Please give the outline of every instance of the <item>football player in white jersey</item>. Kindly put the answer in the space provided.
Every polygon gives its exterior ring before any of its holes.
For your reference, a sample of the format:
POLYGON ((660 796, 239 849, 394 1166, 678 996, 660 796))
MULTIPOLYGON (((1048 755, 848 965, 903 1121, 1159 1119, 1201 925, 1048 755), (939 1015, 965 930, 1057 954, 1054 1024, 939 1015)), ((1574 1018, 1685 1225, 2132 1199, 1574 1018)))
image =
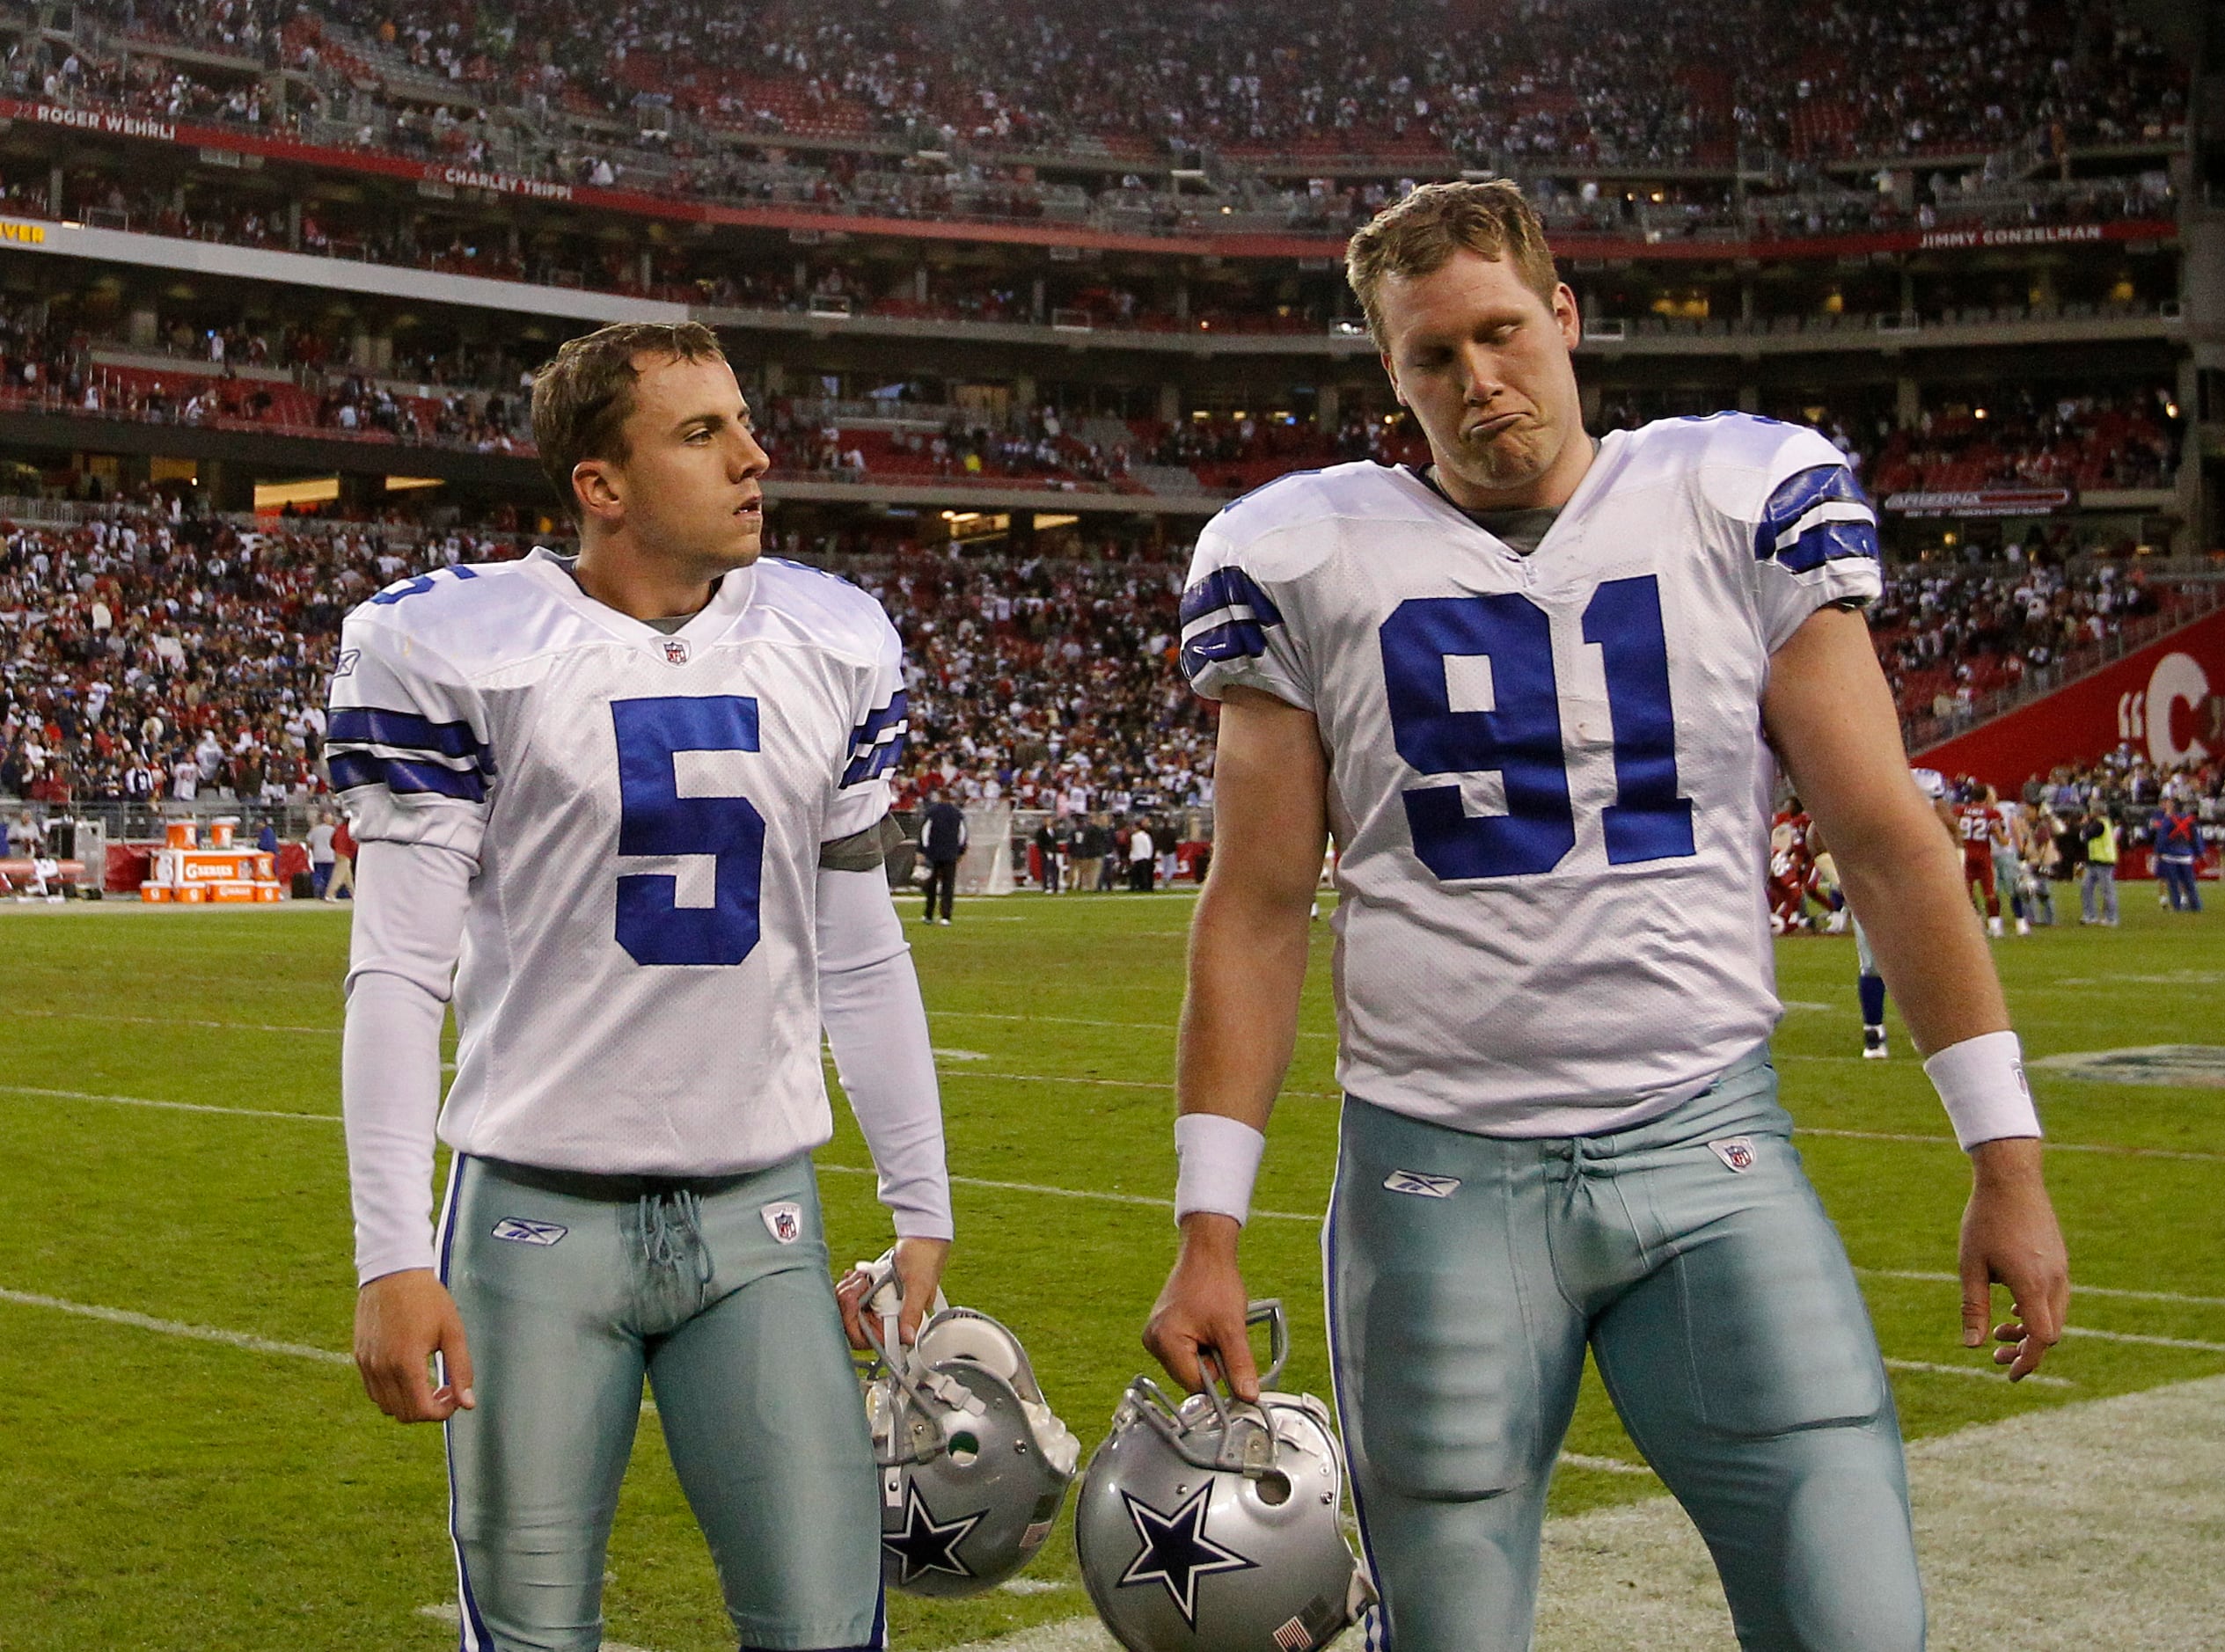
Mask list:
POLYGON ((1183 662, 1198 690, 1220 699, 1215 859, 1194 923, 1179 1061, 1180 1254, 1145 1337, 1174 1377, 1196 1389, 1210 1349, 1242 1394, 1255 1392, 1237 1246, 1272 1103, 1292 1048, 1313 884, 1325 833, 1338 841, 1341 1148, 1324 1246, 1334 1371, 1365 1548, 1381 1596, 1370 1644, 1420 1652, 1528 1646, 1545 1493, 1589 1348, 1631 1435, 1708 1538, 1745 1646, 1905 1652, 1924 1634, 1900 1444, 1888 1381, 1849 1264, 1792 1150, 1767 1043, 1778 1013, 1764 890, 1768 802, 1779 762, 1820 824, 1977 1173, 1962 1243, 1965 1342, 1983 1339, 1994 1281, 2014 1292, 1994 1359, 2025 1376, 2060 1334, 2069 1290, 2062 1243, 2041 1181, 2038 1125, 1985 944, 1957 889, 1958 862, 1910 775, 1860 609, 1880 588, 1875 521, 1841 453, 1812 431, 1738 414, 1665 421, 1593 442, 1581 427, 1576 307, 1520 191, 1504 183, 1426 186, 1354 238, 1348 265, 1394 388, 1430 440, 1428 469, 1357 464, 1284 479, 1227 508, 1201 537, 1184 606, 1183 662))
POLYGON ((395 1419, 445 1422, 465 1652, 589 1652, 600 1644, 604 1553, 648 1378, 675 1466, 709 1541, 741 1646, 792 1652, 882 1644, 878 1511, 870 1445, 846 1346, 859 1337, 853 1298, 832 1289, 809 1155, 832 1129, 819 1051, 823 1024, 894 1212, 907 1334, 933 1297, 952 1231, 938 1095, 919 988, 883 874, 888 786, 906 724, 898 638, 875 603, 838 578, 759 556, 765 456, 716 339, 703 326, 622 325, 571 341, 536 378, 533 413, 539 453, 582 533, 579 556, 448 569, 394 585, 348 618, 333 689, 329 766, 362 846, 341 1074, 361 1277, 355 1353, 370 1396, 395 1419), (437 1236, 427 1221, 436 1119, 454 1159, 437 1236), (441 1030, 452 986, 458 1034, 456 1081, 441 1105, 441 1030))

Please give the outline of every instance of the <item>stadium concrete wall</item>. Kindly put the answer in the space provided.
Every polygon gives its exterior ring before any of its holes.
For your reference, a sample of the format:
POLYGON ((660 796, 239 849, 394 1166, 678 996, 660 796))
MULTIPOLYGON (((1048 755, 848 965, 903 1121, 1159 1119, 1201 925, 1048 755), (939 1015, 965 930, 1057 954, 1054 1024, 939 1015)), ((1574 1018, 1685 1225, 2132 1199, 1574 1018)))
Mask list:
POLYGON ((1969 774, 2012 797, 2032 775, 2045 777, 2056 764, 2088 763, 2126 742, 2160 765, 2208 758, 2225 748, 2225 611, 2216 611, 2055 692, 1921 752, 1918 761, 1951 776, 1969 774))

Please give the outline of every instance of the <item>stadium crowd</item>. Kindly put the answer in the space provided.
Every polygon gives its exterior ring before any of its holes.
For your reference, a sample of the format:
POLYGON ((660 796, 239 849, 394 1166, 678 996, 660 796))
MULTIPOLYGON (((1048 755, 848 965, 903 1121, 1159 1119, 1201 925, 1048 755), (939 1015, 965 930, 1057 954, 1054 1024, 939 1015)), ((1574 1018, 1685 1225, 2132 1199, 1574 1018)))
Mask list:
MULTIPOLYGON (((0 793, 56 805, 71 799, 156 800, 217 791, 240 799, 296 800, 316 793, 321 705, 340 617, 392 580, 456 561, 497 559, 520 552, 513 538, 370 523, 255 525, 188 514, 173 501, 112 506, 73 524, 0 524, 0 793)), ((904 786, 907 801, 942 786, 960 798, 1077 813, 1191 808, 1210 800, 1210 712, 1187 692, 1174 666, 1185 553, 1094 545, 1059 557, 882 545, 864 552, 786 535, 775 525, 772 545, 853 577, 888 605, 908 644, 913 732, 904 786)), ((1905 715, 1951 717, 1983 694, 2105 646, 2129 624, 2192 601, 2110 562, 2071 567, 2036 559, 2016 564, 1903 564, 1872 613, 1873 635, 1905 715)))
POLYGON ((1870 613, 1873 640, 1904 716, 1951 720, 1972 713, 1980 695, 2015 686, 2034 670, 2060 668, 2074 657, 2099 652, 2134 620, 2175 610, 2194 600, 2108 561, 2075 569, 2035 559, 2009 565, 1922 563, 1901 564, 1870 613))
POLYGON ((502 546, 459 536, 421 537, 376 527, 267 530, 187 515, 175 502, 121 505, 71 525, 0 524, 0 793, 55 807, 81 800, 191 800, 205 792, 266 803, 305 798, 323 789, 317 770, 334 643, 344 612, 385 584, 422 567, 503 555, 502 546))
POLYGON ((1890 433, 1867 464, 1867 481, 1879 498, 1900 492, 1993 488, 2066 487, 2080 491, 2169 487, 2185 427, 2169 391, 2158 388, 2121 391, 2068 391, 2057 395, 2006 386, 1983 401, 1923 412, 1912 429, 1890 433))
MULTIPOLYGON (((1504 10, 1448 3, 1384 9, 1339 0, 1189 10, 1125 0, 1078 12, 1020 3, 925 9, 892 0, 790 1, 736 16, 686 0, 629 0, 613 9, 561 0, 525 35, 456 0, 331 0, 326 13, 419 69, 453 81, 631 113, 660 96, 761 126, 807 121, 1051 149, 1112 137, 1266 150, 1425 144, 1463 155, 1571 154, 1616 161, 1690 161, 1735 136, 1796 157, 1983 148, 2058 123, 2072 143, 2136 135, 2184 116, 2183 89, 2161 54, 2106 8, 2056 8, 2023 0, 1908 0, 1824 7, 1797 34, 1777 28, 1768 0, 1680 1, 1650 7, 1528 0, 1504 10), (1719 55, 1725 38, 1748 43, 1732 64, 1719 55)), ((169 6, 179 32, 219 11, 244 51, 272 39, 271 13, 246 37, 248 5, 169 6)))
MULTIPOLYGON (((1387 11, 1336 0, 1184 11, 1131 0, 1076 14, 1007 1, 954 11, 874 0, 772 6, 739 18, 687 0, 633 0, 613 10, 553 0, 521 35, 516 18, 452 0, 333 0, 320 11, 247 0, 99 0, 77 42, 26 36, 4 66, 18 95, 113 106, 159 119, 267 127, 337 144, 578 184, 732 201, 780 200, 893 216, 1072 220, 1164 229, 1282 226, 1341 232, 1372 214, 1397 183, 1275 185, 1253 169, 1271 157, 1358 154, 1411 159, 1419 173, 1471 164, 1541 175, 1556 166, 1749 163, 1775 171, 1792 194, 1696 189, 1672 200, 1541 193, 1556 225, 1671 235, 1737 227, 1760 238, 1958 222, 2066 223, 2170 208, 2148 185, 2068 178, 2068 153, 2077 145, 2168 139, 2185 121, 2185 87, 2163 55, 2107 7, 2068 9, 2019 0, 1913 0, 1826 8, 1796 39, 1773 26, 1767 0, 1637 8, 1618 0, 1487 10, 1457 0, 1387 11), (1821 163, 1899 155, 1996 156, 2007 164, 1922 178, 1914 201, 1826 184, 1821 163), (838 152, 822 165, 750 155, 750 137, 882 138, 899 134, 949 161, 838 152), (1041 179, 1028 157, 1048 150, 1137 167, 1098 194, 1041 179), (1189 201, 1143 182, 1153 161, 1202 147, 1218 157, 1211 188, 1189 201), (163 41, 236 55, 238 73, 163 56, 163 41), (260 67, 305 76, 282 108, 264 106, 260 67), (2025 186, 2023 174, 2058 161, 2060 183, 2025 186), (1725 63, 1725 33, 1755 47, 1725 63)), ((387 226, 341 226, 328 244, 406 262, 502 274, 525 263, 510 249, 419 245, 387 226)), ((281 228, 251 209, 215 208, 193 224, 197 232, 253 243, 281 228)), ((626 288, 634 273, 588 271, 595 284, 626 288)), ((160 201, 132 208, 159 221, 160 201)))

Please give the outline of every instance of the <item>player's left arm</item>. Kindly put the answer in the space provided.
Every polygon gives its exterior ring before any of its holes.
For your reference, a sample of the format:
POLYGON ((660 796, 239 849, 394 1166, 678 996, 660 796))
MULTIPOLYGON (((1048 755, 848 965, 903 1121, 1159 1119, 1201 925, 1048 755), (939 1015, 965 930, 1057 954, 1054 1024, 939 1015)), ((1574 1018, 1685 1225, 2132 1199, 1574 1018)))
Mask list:
POLYGON ((1960 1251, 1965 1345, 1983 1341, 1992 1283, 2007 1284, 2013 1296, 2012 1317, 1993 1331, 2013 1380, 2031 1373, 2061 1334, 2070 1292, 2066 1250, 2043 1181, 2039 1133, 1998 978, 1960 878, 1959 849, 1943 837, 1930 807, 1910 777, 1892 700, 1860 613, 1832 605, 1811 613, 1775 653, 1762 711, 1770 742, 1831 844, 1846 896, 1863 923, 1882 974, 1899 1003, 1973 1165, 1973 1190, 1963 1220, 1960 1251))
MULTIPOLYGON (((897 1237, 895 1261, 904 1298, 898 1335, 909 1342, 935 1296, 954 1232, 938 1086, 923 1000, 910 952, 882 867, 895 823, 884 815, 875 825, 823 846, 816 879, 816 948, 822 1020, 834 1054, 839 1080, 867 1143, 877 1173, 880 1201, 891 1211, 897 1237)), ((853 1269, 837 1293, 853 1347, 868 1347, 859 1315, 865 1278, 853 1269)))

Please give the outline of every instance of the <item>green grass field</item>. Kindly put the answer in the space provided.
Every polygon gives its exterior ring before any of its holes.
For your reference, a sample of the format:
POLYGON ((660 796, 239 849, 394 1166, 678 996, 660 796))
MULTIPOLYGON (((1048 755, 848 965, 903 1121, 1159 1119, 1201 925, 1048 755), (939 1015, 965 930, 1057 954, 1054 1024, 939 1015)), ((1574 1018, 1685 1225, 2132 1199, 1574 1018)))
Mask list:
MULTIPOLYGON (((0 909, 0 1151, 9 1163, 0 1232, 0 1648, 441 1648, 456 1633, 428 1613, 453 1594, 439 1434, 389 1424, 365 1401, 346 1362, 354 1290, 337 1083, 346 914, 315 906, 236 912, 150 910, 117 904, 0 909)), ((1171 1069, 1188 899, 1023 895, 964 904, 953 929, 911 927, 941 1057, 960 1231, 950 1295, 1006 1319, 1025 1337, 1056 1408, 1092 1444, 1142 1356, 1137 1332, 1171 1255, 1171 1069)), ((1897 1022, 1893 1061, 1859 1061, 1850 941, 1802 938, 1779 946, 1787 1015, 1775 1046, 1808 1163, 1860 1268, 1912 1437, 2225 1371, 2225 1224, 2218 1217, 2225 1089, 2092 1083, 2039 1066, 2032 1072, 2054 1146, 2049 1168, 2082 1293, 2042 1383, 2009 1387, 1958 1345, 1952 1244, 1967 1173, 1897 1022)), ((2030 1055, 2225 1041, 2225 916, 2173 917, 2131 885, 2123 930, 2059 929, 1995 945, 2030 1055)), ((1277 1120, 1246 1247, 1253 1290, 1289 1301, 1298 1337, 1288 1383, 1326 1393, 1315 1223, 1330 1177, 1336 1096, 1324 923, 1295 1067, 1277 1120)), ((609 1635, 663 1652, 730 1648, 707 1557, 647 1419, 610 1557, 609 1635)), ((1063 1532, 1032 1568, 1033 1588, 959 1604, 893 1603, 897 1645, 953 1646, 1087 1610, 1063 1532)), ((873 1255, 885 1242, 860 1137, 845 1117, 821 1161, 837 1259, 873 1255)), ((1647 1473, 1570 1465, 1555 1480, 1555 1509, 1571 1512, 1658 1493, 1647 1473)), ((1567 1444, 1573 1454, 1635 1463, 1636 1454, 1593 1385, 1567 1444)))

